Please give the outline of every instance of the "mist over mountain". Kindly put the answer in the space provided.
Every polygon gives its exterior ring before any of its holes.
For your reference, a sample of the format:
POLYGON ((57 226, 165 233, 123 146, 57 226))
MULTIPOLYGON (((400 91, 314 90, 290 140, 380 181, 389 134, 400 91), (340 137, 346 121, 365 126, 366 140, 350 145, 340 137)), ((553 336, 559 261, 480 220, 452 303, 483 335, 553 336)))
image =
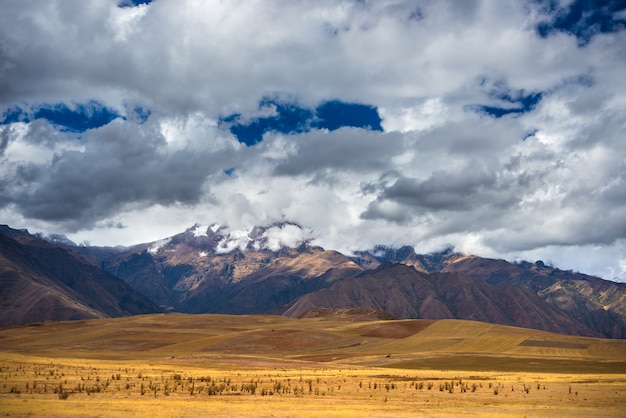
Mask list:
POLYGON ((101 264, 104 269, 123 279, 136 289, 166 309, 185 312, 258 313, 278 310, 296 297, 325 286, 333 281, 363 271, 356 263, 339 253, 322 249, 306 242, 306 234, 298 227, 292 224, 283 224, 262 228, 255 228, 247 233, 238 232, 232 233, 216 225, 201 227, 197 225, 180 234, 164 240, 132 247, 108 259, 101 264))

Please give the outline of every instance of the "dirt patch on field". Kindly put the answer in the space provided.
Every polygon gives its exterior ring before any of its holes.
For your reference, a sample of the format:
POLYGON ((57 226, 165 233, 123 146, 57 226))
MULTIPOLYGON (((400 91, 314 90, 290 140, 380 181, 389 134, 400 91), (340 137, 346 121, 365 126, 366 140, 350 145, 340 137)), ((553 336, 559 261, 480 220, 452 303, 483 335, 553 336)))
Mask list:
POLYGON ((408 337, 422 331, 435 322, 430 320, 414 320, 410 321, 396 321, 385 323, 381 323, 373 325, 367 325, 359 329, 361 336, 367 337, 388 338, 394 338, 399 339, 408 337))
POLYGON ((343 340, 342 338, 332 334, 323 332, 312 332, 289 329, 278 330, 273 330, 245 331, 232 336, 213 345, 205 347, 202 351, 209 351, 229 353, 287 353, 324 348, 329 346, 333 347, 343 340))
MULTIPOLYGON (((300 360, 292 361, 289 359, 281 359, 246 357, 223 355, 217 356, 206 356, 169 359, 164 362, 164 364, 175 364, 189 366, 209 366, 215 368, 221 368, 228 369, 233 367, 240 368, 265 368, 270 369, 294 367, 294 365, 301 366, 300 360)), ((313 368, 322 367, 312 363, 306 367, 313 368)))
POLYGON ((112 333, 97 337, 90 341, 80 344, 74 344, 73 348, 77 349, 99 351, 97 350, 125 351, 133 352, 140 351, 147 351, 164 347, 174 343, 178 343, 193 339, 194 338, 184 334, 170 334, 168 339, 160 338, 160 335, 155 335, 145 332, 129 331, 112 333))
POLYGON ((519 358, 502 356, 458 355, 444 356, 403 361, 385 365, 385 367, 407 369, 438 370, 494 371, 503 372, 523 372, 591 374, 595 373, 608 374, 621 374, 626 373, 626 362, 620 361, 602 361, 571 359, 537 358, 519 358))
POLYGON ((319 362, 328 362, 332 361, 341 360, 353 357, 352 355, 348 354, 340 354, 335 353, 331 354, 322 354, 308 355, 296 356, 292 358, 302 361, 319 362))
POLYGON ((534 347, 558 348, 569 349, 586 349, 590 346, 587 344, 583 344, 571 342, 563 341, 537 340, 526 340, 519 344, 519 346, 534 347))

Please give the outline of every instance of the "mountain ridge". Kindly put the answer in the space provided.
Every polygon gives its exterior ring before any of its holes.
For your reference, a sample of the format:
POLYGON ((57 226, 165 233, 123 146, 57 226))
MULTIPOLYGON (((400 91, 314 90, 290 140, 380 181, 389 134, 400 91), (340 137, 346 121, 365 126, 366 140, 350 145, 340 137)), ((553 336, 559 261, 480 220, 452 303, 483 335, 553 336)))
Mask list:
MULTIPOLYGON (((451 318, 479 320, 573 334, 617 338, 626 338, 626 284, 607 281, 596 277, 550 267, 539 261, 514 263, 457 253, 450 249, 430 254, 416 254, 412 246, 394 248, 381 246, 347 255, 314 245, 310 233, 291 223, 252 228, 246 232, 232 232, 226 227, 217 225, 195 226, 171 237, 126 248, 73 246, 55 235, 56 245, 89 259, 92 264, 125 281, 128 285, 164 310, 189 313, 270 314, 297 316, 312 308, 354 309, 365 308, 386 311, 401 318, 451 318)), ((11 230, 10 234, 29 237, 28 231, 11 230)))
POLYGON ((284 316, 299 317, 312 308, 356 308, 366 301, 365 305, 404 318, 451 319, 464 319, 508 325, 527 327, 553 332, 562 332, 574 335, 601 336, 598 332, 577 323, 528 290, 520 287, 512 286, 504 286, 497 288, 484 282, 461 273, 423 273, 411 266, 386 262, 376 269, 364 272, 355 277, 341 281, 326 288, 301 297, 285 312, 284 316), (388 280, 392 276, 396 280, 388 280))

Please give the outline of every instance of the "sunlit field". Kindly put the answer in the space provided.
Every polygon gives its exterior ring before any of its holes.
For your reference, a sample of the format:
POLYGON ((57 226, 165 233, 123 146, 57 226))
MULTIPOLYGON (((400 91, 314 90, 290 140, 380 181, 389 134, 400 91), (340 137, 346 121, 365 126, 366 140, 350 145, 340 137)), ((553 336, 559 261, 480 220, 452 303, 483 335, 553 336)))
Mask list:
POLYGON ((624 416, 626 412, 626 342, 622 341, 575 337, 467 321, 351 321, 344 319, 291 319, 268 316, 182 315, 170 314, 103 320, 34 324, 0 330, 0 414, 6 416, 265 416, 624 416))

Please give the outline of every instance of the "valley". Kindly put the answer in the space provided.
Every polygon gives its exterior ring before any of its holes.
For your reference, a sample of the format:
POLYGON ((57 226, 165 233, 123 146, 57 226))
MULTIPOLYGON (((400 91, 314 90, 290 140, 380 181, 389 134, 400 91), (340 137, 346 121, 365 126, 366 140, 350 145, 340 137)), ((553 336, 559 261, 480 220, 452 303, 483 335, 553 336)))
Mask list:
POLYGON ((8 416, 217 416, 620 416, 626 411, 626 341, 572 336, 473 321, 451 320, 380 320, 377 311, 358 309, 325 312, 316 317, 296 319, 267 315, 216 315, 158 314, 106 319, 36 323, 0 329, 0 415, 8 416))
POLYGON ((125 249, 76 246, 69 242, 50 242, 30 233, 0 225, 0 398, 0 416, 104 417, 235 416, 479 416, 623 416, 626 412, 626 285, 536 263, 510 263, 447 251, 419 256, 411 247, 378 248, 349 256, 303 242, 295 246, 280 246, 271 238, 295 227, 289 224, 256 229, 240 238, 216 227, 195 227, 170 238, 125 249))

